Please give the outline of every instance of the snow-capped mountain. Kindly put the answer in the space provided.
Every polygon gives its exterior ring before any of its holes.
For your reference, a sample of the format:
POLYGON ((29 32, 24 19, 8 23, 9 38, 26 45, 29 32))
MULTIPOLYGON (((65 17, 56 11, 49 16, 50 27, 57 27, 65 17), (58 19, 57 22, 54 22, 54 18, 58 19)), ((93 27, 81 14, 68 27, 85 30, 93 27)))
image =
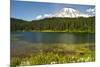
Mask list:
POLYGON ((55 14, 54 17, 71 17, 69 18, 78 17, 89 17, 89 15, 87 14, 85 14, 81 12, 78 10, 71 8, 64 8, 62 9, 55 14))
POLYGON ((80 17, 90 17, 94 15, 92 15, 86 14, 76 9, 72 8, 63 8, 61 9, 55 13, 53 14, 46 14, 37 16, 37 19, 49 18, 54 17, 65 17, 73 18, 77 17, 75 18, 80 17))

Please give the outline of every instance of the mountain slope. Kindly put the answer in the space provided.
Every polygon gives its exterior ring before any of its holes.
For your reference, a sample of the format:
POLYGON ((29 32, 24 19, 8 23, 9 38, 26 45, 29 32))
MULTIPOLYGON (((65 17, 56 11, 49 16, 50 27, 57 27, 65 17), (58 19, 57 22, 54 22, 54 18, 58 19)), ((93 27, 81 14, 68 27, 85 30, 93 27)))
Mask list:
POLYGON ((71 17, 69 18, 78 17, 91 17, 87 14, 85 14, 81 12, 78 10, 71 8, 64 8, 62 9, 53 16, 56 17, 71 17))

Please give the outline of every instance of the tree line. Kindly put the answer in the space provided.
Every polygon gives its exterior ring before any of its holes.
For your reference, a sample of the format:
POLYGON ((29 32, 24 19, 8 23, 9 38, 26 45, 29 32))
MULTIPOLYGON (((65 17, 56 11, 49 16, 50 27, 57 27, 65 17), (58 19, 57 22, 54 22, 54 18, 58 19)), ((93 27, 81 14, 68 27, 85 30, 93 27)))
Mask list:
POLYGON ((27 21, 19 19, 13 18, 11 18, 11 31, 41 31, 41 32, 45 30, 52 31, 56 31, 54 32, 58 31, 63 32, 61 31, 68 32, 95 32, 95 17, 91 17, 85 18, 81 17, 77 18, 60 18, 54 17, 52 18, 48 18, 37 20, 27 21))

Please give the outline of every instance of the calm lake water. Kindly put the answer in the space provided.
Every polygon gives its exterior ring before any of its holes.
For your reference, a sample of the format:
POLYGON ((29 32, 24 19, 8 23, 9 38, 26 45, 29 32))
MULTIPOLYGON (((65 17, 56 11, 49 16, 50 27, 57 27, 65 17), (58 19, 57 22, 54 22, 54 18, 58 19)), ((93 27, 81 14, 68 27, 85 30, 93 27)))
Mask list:
MULTIPOLYGON (((49 32, 48 33, 46 32, 47 33, 41 32, 14 32, 12 33, 11 34, 11 54, 12 56, 15 55, 13 56, 17 55, 21 55, 22 57, 22 54, 26 54, 27 56, 26 52, 27 53, 31 54, 29 53, 34 53, 34 51, 36 51, 40 49, 42 46, 42 48, 48 45, 50 46, 51 45, 56 45, 54 44, 59 45, 59 43, 62 47, 63 44, 71 45, 69 44, 75 45, 73 44, 78 45, 83 44, 94 45, 95 38, 95 34, 91 33, 67 33, 61 32, 63 33, 49 32)), ((94 50, 94 47, 93 48, 94 50)))
POLYGON ((15 32, 11 33, 11 42, 13 42, 13 44, 16 43, 23 41, 21 42, 35 43, 92 43, 93 42, 94 44, 95 38, 95 34, 91 33, 68 33, 60 32, 62 33, 58 32, 59 33, 55 32, 15 32))

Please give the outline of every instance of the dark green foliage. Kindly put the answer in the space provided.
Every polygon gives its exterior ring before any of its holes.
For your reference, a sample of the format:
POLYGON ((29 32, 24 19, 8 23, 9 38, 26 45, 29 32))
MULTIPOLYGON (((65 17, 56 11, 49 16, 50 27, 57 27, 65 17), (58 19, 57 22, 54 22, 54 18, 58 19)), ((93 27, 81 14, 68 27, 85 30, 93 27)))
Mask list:
POLYGON ((34 31, 32 32, 37 31, 43 32, 41 31, 45 31, 49 32, 47 31, 60 32, 95 32, 95 17, 83 18, 84 17, 74 18, 57 18, 53 17, 55 18, 47 18, 39 20, 27 21, 17 19, 11 18, 11 31, 34 31))

